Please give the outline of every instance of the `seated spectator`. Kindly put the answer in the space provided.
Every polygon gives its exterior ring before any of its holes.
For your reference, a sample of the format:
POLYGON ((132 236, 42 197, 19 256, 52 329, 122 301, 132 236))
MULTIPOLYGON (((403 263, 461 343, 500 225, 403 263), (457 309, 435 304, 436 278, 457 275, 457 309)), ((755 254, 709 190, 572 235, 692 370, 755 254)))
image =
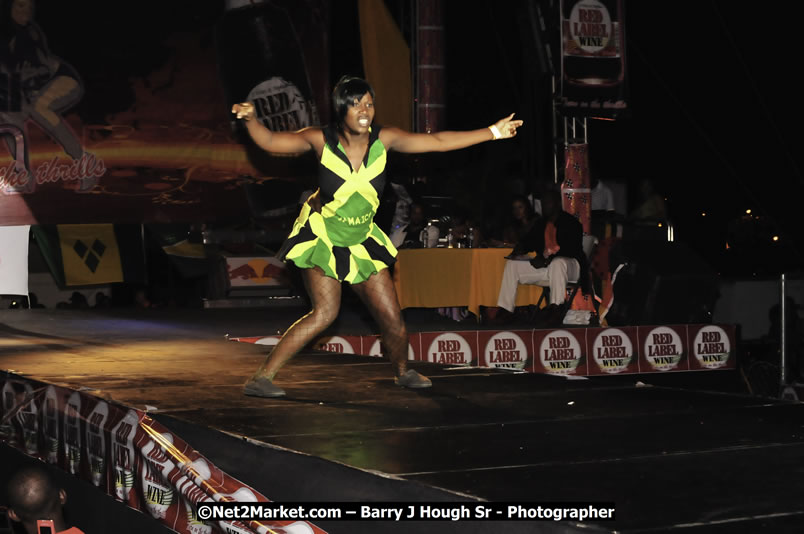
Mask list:
POLYGON ((599 242, 605 240, 607 236, 612 233, 616 233, 616 229, 612 229, 609 225, 613 223, 619 222, 623 219, 615 210, 615 206, 614 195, 612 189, 602 181, 592 176, 591 185, 591 201, 590 234, 598 238, 599 242))
POLYGON ((664 199, 655 189, 653 183, 650 179, 643 179, 640 183, 638 197, 637 206, 631 213, 629 217, 632 221, 639 222, 643 221, 647 222, 664 221, 668 218, 664 199))
POLYGON ((559 191, 549 191, 544 194, 542 202, 543 216, 523 238, 514 247, 513 256, 520 256, 535 251, 538 255, 532 260, 509 259, 506 263, 497 305, 510 313, 499 315, 498 322, 504 322, 512 318, 515 307, 516 294, 519 284, 532 284, 550 287, 550 303, 542 315, 546 326, 554 326, 561 323, 562 317, 558 316, 566 297, 567 282, 582 280, 584 293, 588 293, 588 262, 583 250, 583 231, 580 221, 561 209, 561 195, 559 191))
POLYGON ((111 308, 111 298, 105 294, 101 292, 97 292, 95 295, 95 303, 94 308, 111 308))
POLYGON ((139 289, 135 294, 134 299, 134 303, 136 307, 140 308, 147 309, 155 307, 148 297, 144 289, 139 289))
POLYGON ((58 487, 44 467, 32 465, 23 468, 16 472, 10 479, 7 485, 8 507, 8 517, 14 521, 21 523, 27 534, 38 534, 37 520, 52 520, 55 528, 54 534, 84 534, 76 527, 69 528, 64 518, 62 508, 66 501, 66 492, 58 487))
POLYGON ((451 235, 454 248, 468 248, 470 245, 469 235, 472 234, 472 246, 477 247, 481 242, 481 235, 479 229, 479 225, 475 224, 468 214, 468 212, 465 208, 457 207, 453 212, 449 222, 448 239, 451 235))
MULTIPOLYGON (((428 221, 424 205, 415 202, 410 205, 409 223, 393 231, 389 237, 396 248, 419 248, 423 247, 423 230, 427 227, 428 221)), ((428 248, 434 248, 437 246, 440 233, 437 226, 433 225, 428 228, 428 248)))
POLYGON ((75 290, 70 297, 67 302, 62 301, 57 304, 57 309, 83 309, 90 308, 86 297, 81 293, 75 290))
POLYGON ((387 232, 389 235, 398 229, 402 228, 407 225, 410 221, 411 204, 413 203, 413 199, 405 186, 401 184, 390 182, 390 187, 396 195, 396 201, 394 211, 389 230, 387 232))
POLYGON ((522 239, 533 227, 539 218, 528 198, 522 195, 516 195, 511 202, 511 210, 510 219, 503 229, 502 234, 502 239, 492 238, 488 239, 488 245, 491 247, 512 247, 522 239))
POLYGON ((615 211, 615 205, 613 191, 602 181, 593 176, 591 178, 591 211, 600 213, 611 213, 615 211))

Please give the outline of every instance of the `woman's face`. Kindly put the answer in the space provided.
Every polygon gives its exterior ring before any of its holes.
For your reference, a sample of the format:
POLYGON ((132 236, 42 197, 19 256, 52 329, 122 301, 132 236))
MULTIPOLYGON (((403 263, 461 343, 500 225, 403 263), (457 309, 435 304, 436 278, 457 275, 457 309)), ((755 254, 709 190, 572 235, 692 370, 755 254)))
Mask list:
POLYGON ((23 26, 27 25, 33 18, 34 8, 34 4, 33 0, 13 0, 11 8, 11 16, 13 21, 17 24, 23 26))
POLYGON ((354 104, 348 107, 346 115, 344 119, 344 124, 349 131, 358 134, 368 132, 369 127, 373 121, 375 113, 373 99, 369 93, 365 93, 359 101, 356 98, 354 104))
POLYGON ((525 204, 521 201, 517 200, 512 203, 512 214, 515 220, 523 220, 526 218, 527 210, 525 204))
POLYGON ((414 223, 422 223, 425 219, 424 211, 422 207, 414 204, 410 208, 410 221, 414 223))

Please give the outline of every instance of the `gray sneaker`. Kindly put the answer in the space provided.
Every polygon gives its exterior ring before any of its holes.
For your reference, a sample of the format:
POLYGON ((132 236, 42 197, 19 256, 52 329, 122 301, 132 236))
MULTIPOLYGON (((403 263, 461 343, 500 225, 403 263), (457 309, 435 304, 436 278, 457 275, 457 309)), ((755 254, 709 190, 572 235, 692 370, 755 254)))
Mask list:
POLYGON ((415 389, 422 388, 428 388, 432 386, 431 380, 412 369, 408 369, 404 374, 395 378, 395 384, 399 386, 415 389))
POLYGON ((269 398, 282 397, 286 395, 285 391, 281 388, 273 384, 272 380, 264 376, 261 376, 255 379, 252 379, 245 384, 243 392, 245 395, 258 397, 269 398))

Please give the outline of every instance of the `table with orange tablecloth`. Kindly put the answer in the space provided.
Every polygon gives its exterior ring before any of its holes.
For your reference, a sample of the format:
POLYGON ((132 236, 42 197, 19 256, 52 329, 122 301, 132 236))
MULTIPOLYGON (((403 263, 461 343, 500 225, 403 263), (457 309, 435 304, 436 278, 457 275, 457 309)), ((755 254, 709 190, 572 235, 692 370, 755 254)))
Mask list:
MULTIPOLYGON (((511 248, 478 248, 470 249, 448 248, 432 248, 428 249, 404 249, 399 251, 394 271, 394 282, 401 308, 418 307, 432 308, 465 306, 479 318, 479 306, 493 307, 497 305, 497 300, 507 255, 511 253, 511 248)), ((516 306, 523 306, 537 303, 542 292, 542 287, 533 285, 520 285, 517 292, 516 306)))

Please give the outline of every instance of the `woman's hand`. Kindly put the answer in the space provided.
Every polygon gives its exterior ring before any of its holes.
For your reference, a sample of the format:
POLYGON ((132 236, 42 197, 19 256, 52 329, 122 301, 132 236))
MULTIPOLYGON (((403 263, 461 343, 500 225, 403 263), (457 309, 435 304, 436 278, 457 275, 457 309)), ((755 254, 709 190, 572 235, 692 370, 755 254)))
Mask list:
POLYGON ((249 102, 234 104, 232 108, 232 113, 235 113, 237 119, 242 119, 246 121, 250 121, 254 116, 254 106, 249 102))
POLYGON ((515 136, 517 128, 522 126, 524 122, 521 120, 513 120, 515 113, 513 113, 505 118, 501 119, 491 126, 489 128, 494 136, 494 140, 501 139, 507 139, 515 136))
POLYGON ((530 264, 535 268, 537 269, 541 268, 546 267, 549 262, 547 259, 540 255, 539 255, 530 260, 530 264))

